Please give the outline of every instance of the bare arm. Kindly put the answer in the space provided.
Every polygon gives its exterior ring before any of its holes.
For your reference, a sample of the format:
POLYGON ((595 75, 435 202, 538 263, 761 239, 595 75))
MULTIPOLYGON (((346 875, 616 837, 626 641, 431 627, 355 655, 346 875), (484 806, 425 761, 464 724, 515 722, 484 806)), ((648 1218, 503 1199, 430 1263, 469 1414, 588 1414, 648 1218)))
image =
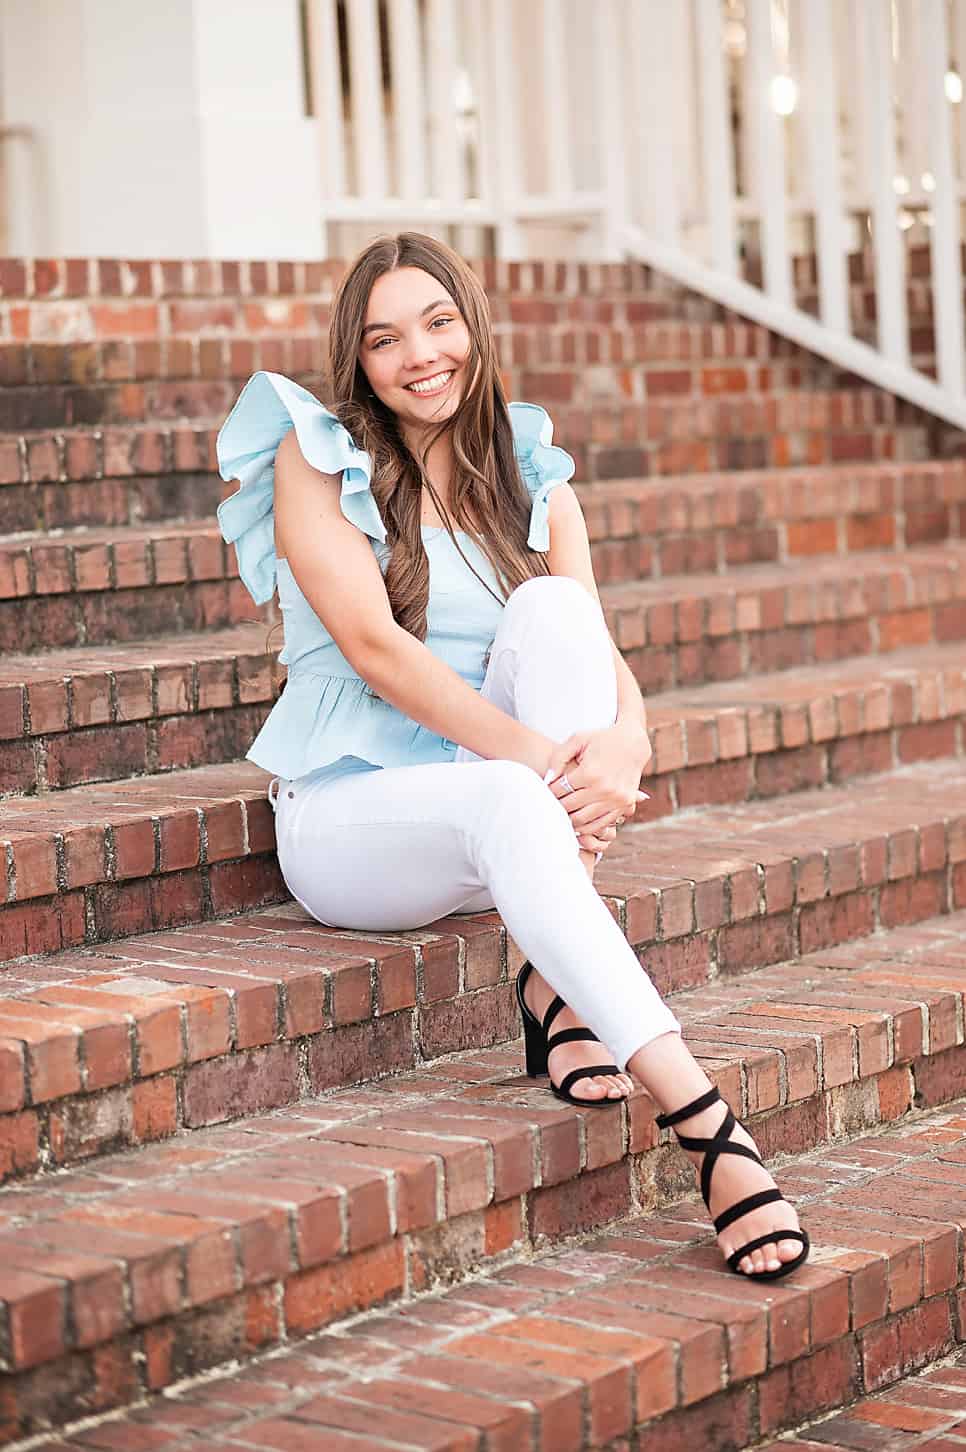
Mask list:
POLYGON ((482 757, 518 760, 543 775, 556 742, 526 726, 484 698, 429 649, 394 621, 380 568, 366 537, 340 513, 340 476, 323 474, 306 462, 293 430, 281 441, 276 458, 276 550, 287 561, 304 595, 350 664, 377 693, 406 716, 482 757))

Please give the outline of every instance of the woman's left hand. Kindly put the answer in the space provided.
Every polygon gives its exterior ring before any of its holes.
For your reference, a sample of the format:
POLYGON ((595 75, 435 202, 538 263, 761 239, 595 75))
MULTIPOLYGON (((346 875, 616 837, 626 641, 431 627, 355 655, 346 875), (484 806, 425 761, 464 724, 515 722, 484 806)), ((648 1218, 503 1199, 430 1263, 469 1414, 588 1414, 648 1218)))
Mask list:
POLYGON ((573 758, 562 774, 549 782, 550 789, 562 802, 578 835, 598 836, 599 831, 633 815, 638 802, 648 795, 640 791, 640 779, 651 759, 652 751, 646 730, 638 724, 617 721, 613 726, 596 731, 575 733, 569 740, 573 758), (563 783, 564 774, 574 790, 569 793, 563 783))

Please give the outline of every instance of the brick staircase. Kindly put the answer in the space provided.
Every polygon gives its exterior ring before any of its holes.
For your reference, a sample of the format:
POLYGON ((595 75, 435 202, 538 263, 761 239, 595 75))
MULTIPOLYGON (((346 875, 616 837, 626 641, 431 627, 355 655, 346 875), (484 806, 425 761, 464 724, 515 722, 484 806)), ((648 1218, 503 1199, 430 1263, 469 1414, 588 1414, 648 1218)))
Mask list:
MULTIPOLYGON (((604 1110, 575 1110, 524 1078, 512 984, 521 956, 494 913, 374 937, 322 928, 288 900, 276 866, 264 774, 240 760, 279 688, 269 617, 255 612, 210 516, 222 490, 212 464, 218 419, 253 366, 312 377, 338 264, 1 262, 0 609, 0 834, 6 883, 0 930, 0 1439, 51 1448, 506 1449, 740 1449, 888 1388, 966 1341, 962 1184, 966 1159, 966 464, 939 446, 932 420, 636 267, 485 264, 509 396, 543 401, 578 473, 608 625, 647 693, 655 754, 647 802, 599 866, 597 885, 631 944, 685 1022, 689 1042, 780 1169, 816 1245, 810 1265, 780 1286, 748 1286, 723 1270, 684 1158, 657 1131, 646 1095, 604 1110)), ((877 1412, 856 1417, 863 1436, 894 1426, 877 1412)))

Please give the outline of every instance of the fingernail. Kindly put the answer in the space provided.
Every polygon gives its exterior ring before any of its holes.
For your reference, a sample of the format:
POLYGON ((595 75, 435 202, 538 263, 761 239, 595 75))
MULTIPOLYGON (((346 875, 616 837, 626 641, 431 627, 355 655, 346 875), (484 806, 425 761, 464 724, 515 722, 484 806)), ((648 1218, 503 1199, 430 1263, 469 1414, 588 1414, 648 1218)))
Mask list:
POLYGON ((651 795, 645 792, 639 791, 637 794, 639 800, 649 800, 651 795))

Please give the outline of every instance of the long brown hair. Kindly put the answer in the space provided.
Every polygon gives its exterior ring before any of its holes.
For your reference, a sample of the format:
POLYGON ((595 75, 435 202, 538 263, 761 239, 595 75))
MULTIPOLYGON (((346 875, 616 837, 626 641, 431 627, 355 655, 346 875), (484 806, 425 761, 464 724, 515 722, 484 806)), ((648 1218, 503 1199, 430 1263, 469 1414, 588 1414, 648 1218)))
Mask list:
POLYGON ((550 571, 545 555, 527 547, 531 501, 516 458, 510 417, 499 371, 487 297, 482 284, 465 261, 447 245, 417 231, 377 237, 354 259, 336 291, 329 329, 329 381, 333 410, 355 441, 372 459, 372 492, 385 524, 390 554, 384 576, 393 616, 398 624, 422 641, 426 638, 430 571, 421 533, 422 485, 427 489, 451 537, 470 569, 502 604, 515 586, 550 571), (465 370, 468 380, 456 410, 434 432, 418 458, 405 444, 395 414, 375 395, 357 358, 371 289, 381 274, 403 267, 419 268, 436 279, 453 299, 468 329, 470 344, 465 370), (430 446, 447 430, 451 430, 455 465, 449 518, 424 468, 430 446), (501 600, 466 559, 453 530, 462 528, 475 539, 492 566, 505 593, 501 600))

